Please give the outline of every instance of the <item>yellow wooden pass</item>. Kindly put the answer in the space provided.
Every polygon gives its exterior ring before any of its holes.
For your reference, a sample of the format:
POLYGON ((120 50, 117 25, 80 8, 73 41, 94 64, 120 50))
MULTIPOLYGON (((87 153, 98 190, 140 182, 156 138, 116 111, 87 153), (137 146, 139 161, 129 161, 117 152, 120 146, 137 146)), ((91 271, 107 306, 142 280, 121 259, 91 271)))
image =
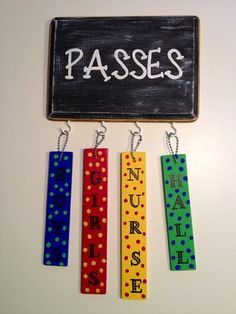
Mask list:
POLYGON ((146 231, 146 159, 145 152, 134 152, 133 155, 129 152, 125 152, 121 154, 121 236, 121 259, 122 257, 121 266, 121 297, 124 299, 145 299, 147 296, 147 262, 146 231))

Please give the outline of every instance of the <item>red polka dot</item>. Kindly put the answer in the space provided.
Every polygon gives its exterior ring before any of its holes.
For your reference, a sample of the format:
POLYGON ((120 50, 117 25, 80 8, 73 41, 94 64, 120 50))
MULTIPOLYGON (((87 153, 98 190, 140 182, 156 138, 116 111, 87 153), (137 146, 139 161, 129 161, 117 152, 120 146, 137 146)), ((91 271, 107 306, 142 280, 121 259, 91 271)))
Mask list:
POLYGON ((123 221, 123 225, 127 225, 127 224, 126 220, 124 223, 123 221))
POLYGON ((145 218, 145 216, 141 216, 141 219, 144 220, 145 218))
POLYGON ((129 283, 125 283, 125 287, 128 287, 129 285, 129 283))
POLYGON ((127 176, 127 173, 124 173, 124 176, 127 176))
POLYGON ((125 255, 124 260, 128 260, 128 256, 126 256, 125 255))
POLYGON ((136 212, 133 214, 138 215, 138 211, 134 211, 136 212))
POLYGON ((142 195, 145 195, 144 191, 143 193, 142 191, 142 195))
POLYGON ((129 269, 126 269, 125 272, 128 273, 129 273, 129 269))
POLYGON ((141 264, 141 267, 144 268, 144 264, 141 264))
POLYGON ((143 174, 144 172, 142 169, 141 173, 143 174))
POLYGON ((124 202, 127 203, 129 201, 126 199, 124 199, 124 202))
POLYGON ((125 211, 125 214, 128 215, 129 213, 129 211, 125 211))
POLYGON ((141 274, 138 272, 136 272, 136 276, 139 276, 141 274))
POLYGON ((144 247, 141 248, 143 252, 144 251, 147 249, 144 247))
POLYGON ((130 245, 125 246, 129 249, 130 249, 130 245))
POLYGON ((143 180, 140 180, 140 184, 143 184, 143 180))
POLYGON ((125 188, 128 188, 130 186, 127 184, 126 183, 125 188))
POLYGON ((130 164, 131 163, 127 162, 127 166, 130 166, 130 164))
POLYGON ((139 161, 142 161, 142 158, 139 158, 139 161))
POLYGON ((138 187, 133 187, 133 190, 136 190, 137 188, 138 187))
POLYGON ((125 239, 129 239, 129 236, 127 235, 125 235, 125 239))
POLYGON ((125 297, 128 297, 129 295, 129 293, 125 293, 125 297))
POLYGON ((129 155, 124 156, 127 158, 125 159, 129 159, 129 155))
POLYGON ((136 243, 139 244, 140 242, 139 238, 137 241, 136 239, 136 243))
POLYGON ((144 204, 141 204, 142 209, 144 206, 144 204))
POLYGON ((143 236, 146 236, 146 232, 143 232, 143 236))
POLYGON ((144 294, 141 295, 142 298, 146 298, 146 295, 144 294))
POLYGON ((147 282, 147 280, 145 279, 143 279, 143 283, 146 284, 147 282))

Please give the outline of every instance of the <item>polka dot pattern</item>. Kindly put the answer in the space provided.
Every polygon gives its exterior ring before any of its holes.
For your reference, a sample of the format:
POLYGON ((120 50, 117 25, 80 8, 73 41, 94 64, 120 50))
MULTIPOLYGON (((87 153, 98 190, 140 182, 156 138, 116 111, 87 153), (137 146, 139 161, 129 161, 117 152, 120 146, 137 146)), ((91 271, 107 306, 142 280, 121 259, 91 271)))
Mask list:
POLYGON ((161 156, 165 204, 168 236, 170 259, 170 269, 179 271, 184 270, 192 270, 196 269, 196 264, 195 260, 193 236, 190 202, 189 197, 188 178, 187 174, 186 157, 184 154, 175 156, 178 157, 174 160, 173 155, 161 156))
POLYGON ((56 152, 50 152, 49 159, 48 187, 47 198, 46 219, 44 253, 44 265, 57 266, 68 266, 68 252, 69 234, 70 214, 71 192, 72 170, 72 166, 73 152, 63 152, 63 154, 56 152))
POLYGON ((122 253, 121 260, 121 282, 121 295, 123 299, 138 299, 142 300, 146 298, 147 294, 147 290, 146 253, 146 176, 146 166, 145 168, 146 158, 145 153, 141 152, 134 152, 134 160, 129 152, 126 152, 121 155, 122 162, 121 169, 121 238, 122 253))
POLYGON ((94 149, 84 149, 83 190, 82 238, 82 250, 81 285, 81 293, 92 294, 105 294, 106 292, 107 252, 107 186, 108 182, 107 178, 108 174, 108 149, 97 149, 96 155, 94 149))

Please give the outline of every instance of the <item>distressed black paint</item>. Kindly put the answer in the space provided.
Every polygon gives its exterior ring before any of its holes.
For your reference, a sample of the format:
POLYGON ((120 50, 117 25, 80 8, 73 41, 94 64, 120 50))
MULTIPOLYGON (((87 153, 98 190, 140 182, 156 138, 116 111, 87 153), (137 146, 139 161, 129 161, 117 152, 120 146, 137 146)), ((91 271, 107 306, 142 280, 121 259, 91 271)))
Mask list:
MULTIPOLYGON (((85 18, 56 18, 52 21, 51 34, 51 53, 48 116, 51 119, 100 120, 143 120, 152 121, 156 120, 163 121, 195 121, 198 115, 198 18, 190 16, 178 17, 107 17, 85 18), (146 77, 140 81, 130 76, 123 80, 118 80, 113 77, 105 83, 100 71, 93 71, 90 79, 84 79, 84 67, 89 65, 94 49, 99 49, 101 56, 102 63, 108 65, 108 76, 117 69, 121 73, 122 69, 114 58, 113 54, 116 49, 123 49, 131 56, 134 49, 142 49, 147 55, 149 50, 161 47, 161 52, 158 56, 154 56, 154 62, 160 61, 160 69, 153 68, 153 73, 170 70, 176 74, 176 69, 169 61, 166 56, 168 51, 173 48, 178 49, 185 58, 179 62, 183 71, 183 76, 173 81, 167 77, 152 79, 146 77), (74 80, 65 80, 67 72, 66 67, 68 59, 64 52, 72 48, 79 48, 83 50, 84 56, 73 68, 74 80)), ((131 72, 135 70, 137 74, 141 73, 139 67, 130 59, 124 62, 131 72)), ((143 60, 141 64, 146 65, 147 60, 143 60)))

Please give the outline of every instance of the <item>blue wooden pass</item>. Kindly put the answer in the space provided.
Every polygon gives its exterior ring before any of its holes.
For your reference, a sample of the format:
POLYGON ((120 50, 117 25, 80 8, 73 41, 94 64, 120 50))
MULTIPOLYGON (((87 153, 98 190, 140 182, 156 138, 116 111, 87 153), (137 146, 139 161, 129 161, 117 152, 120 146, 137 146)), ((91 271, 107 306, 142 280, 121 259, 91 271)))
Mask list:
POLYGON ((50 152, 49 161, 48 184, 47 200, 46 219, 45 233, 44 252, 44 265, 61 266, 67 266, 68 262, 69 229, 70 221, 71 186, 72 176, 72 170, 73 152, 50 152))

